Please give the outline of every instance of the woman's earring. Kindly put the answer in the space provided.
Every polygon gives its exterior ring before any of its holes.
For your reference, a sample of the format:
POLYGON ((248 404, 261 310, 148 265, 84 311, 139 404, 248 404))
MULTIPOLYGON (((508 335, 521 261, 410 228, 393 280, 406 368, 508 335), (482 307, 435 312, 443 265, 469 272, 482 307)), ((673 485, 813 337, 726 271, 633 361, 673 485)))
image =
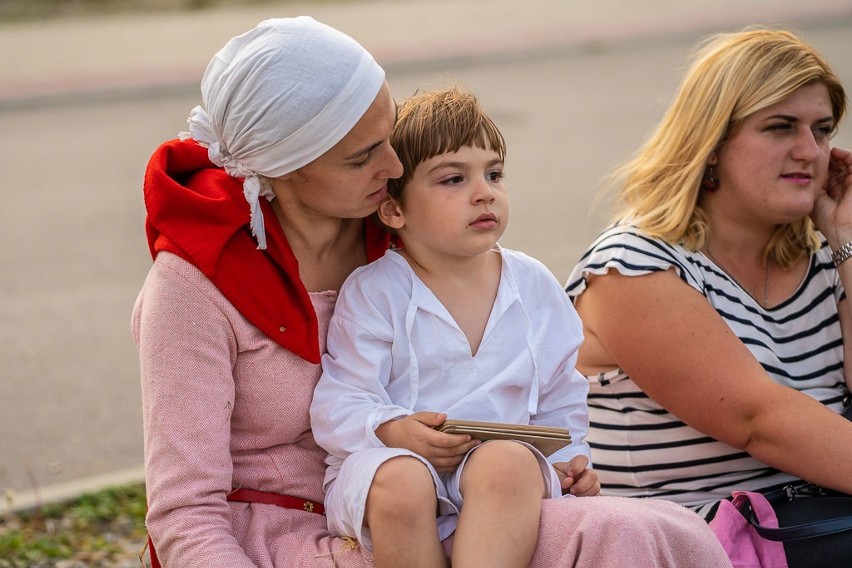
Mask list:
POLYGON ((719 186, 719 180, 715 173, 715 169, 713 165, 710 165, 704 174, 703 178, 701 182, 701 188, 708 192, 712 192, 718 190, 719 186))

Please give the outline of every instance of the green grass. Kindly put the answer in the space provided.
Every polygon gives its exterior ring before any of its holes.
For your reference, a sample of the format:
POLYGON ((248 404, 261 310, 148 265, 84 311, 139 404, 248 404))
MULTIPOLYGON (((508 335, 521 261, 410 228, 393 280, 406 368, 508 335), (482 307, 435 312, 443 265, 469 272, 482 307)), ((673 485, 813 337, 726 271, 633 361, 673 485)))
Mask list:
POLYGON ((84 495, 66 503, 50 504, 33 510, 15 513, 6 513, 0 516, 0 568, 35 568, 59 566, 93 568, 123 566, 140 566, 137 557, 147 537, 144 525, 145 505, 145 485, 137 484, 112 488, 84 495))

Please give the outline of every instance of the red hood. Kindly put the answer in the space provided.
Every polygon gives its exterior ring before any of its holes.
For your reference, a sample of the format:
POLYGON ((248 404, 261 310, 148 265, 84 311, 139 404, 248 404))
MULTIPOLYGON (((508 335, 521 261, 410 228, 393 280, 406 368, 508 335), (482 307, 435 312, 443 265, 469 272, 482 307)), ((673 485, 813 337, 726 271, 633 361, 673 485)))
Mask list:
MULTIPOLYGON (((259 250, 249 228, 250 208, 243 195, 242 179, 233 178, 209 161, 206 149, 191 141, 182 141, 175 139, 160 146, 150 159, 144 178, 144 199, 147 210, 146 229, 149 247, 153 258, 161 251, 171 252, 196 266, 250 322, 283 347, 311 363, 320 363, 317 320, 307 292, 299 279, 298 264, 268 201, 261 199, 267 237, 267 250, 259 250)), ((371 261, 383 255, 391 239, 386 232, 369 221, 366 225, 367 258, 371 261)))

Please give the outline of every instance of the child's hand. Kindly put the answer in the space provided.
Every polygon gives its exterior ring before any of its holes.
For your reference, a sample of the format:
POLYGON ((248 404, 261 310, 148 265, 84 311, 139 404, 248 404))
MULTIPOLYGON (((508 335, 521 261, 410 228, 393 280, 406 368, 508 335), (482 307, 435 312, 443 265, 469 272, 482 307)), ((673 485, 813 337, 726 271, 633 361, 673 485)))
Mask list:
POLYGON ((426 411, 421 411, 405 417, 380 424, 375 432, 378 438, 388 447, 404 448, 413 451, 431 463, 439 473, 452 472, 461 462, 467 452, 481 443, 468 435, 443 433, 433 429, 446 421, 446 414, 426 411))
POLYGON ((600 494, 600 485, 596 471, 588 468, 589 462, 588 458, 583 455, 579 455, 567 462, 560 462, 553 464, 561 481, 561 486, 563 494, 567 492, 576 496, 595 496, 600 494))

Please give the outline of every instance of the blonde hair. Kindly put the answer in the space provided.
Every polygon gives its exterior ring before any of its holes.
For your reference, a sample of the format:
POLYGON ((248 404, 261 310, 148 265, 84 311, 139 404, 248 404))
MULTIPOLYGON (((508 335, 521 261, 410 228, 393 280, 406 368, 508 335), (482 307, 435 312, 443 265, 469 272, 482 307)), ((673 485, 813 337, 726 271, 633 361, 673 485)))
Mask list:
MULTIPOLYGON (((673 244, 680 244, 692 251, 704 247, 709 229, 706 216, 698 203, 699 191, 709 157, 747 117, 782 100, 804 85, 818 81, 827 87, 836 127, 846 112, 846 96, 837 76, 820 54, 788 30, 752 27, 738 32, 713 35, 700 44, 670 108, 656 129, 631 161, 616 171, 612 179, 621 186, 619 193, 623 205, 617 216, 636 225, 644 232, 673 244)), ((814 252, 820 245, 816 230, 808 217, 791 223, 778 226, 764 252, 765 259, 771 257, 782 266, 789 267, 804 254, 814 252)))
POLYGON ((416 93, 398 106, 397 122, 390 139, 391 144, 402 164, 404 173, 400 178, 388 180, 388 191, 390 196, 401 203, 403 199, 403 189, 412 176, 416 167, 426 160, 445 153, 455 152, 466 145, 495 151, 501 160, 505 160, 506 148, 504 137, 495 124, 482 108, 477 99, 471 92, 459 87, 450 87, 438 90, 416 93))

